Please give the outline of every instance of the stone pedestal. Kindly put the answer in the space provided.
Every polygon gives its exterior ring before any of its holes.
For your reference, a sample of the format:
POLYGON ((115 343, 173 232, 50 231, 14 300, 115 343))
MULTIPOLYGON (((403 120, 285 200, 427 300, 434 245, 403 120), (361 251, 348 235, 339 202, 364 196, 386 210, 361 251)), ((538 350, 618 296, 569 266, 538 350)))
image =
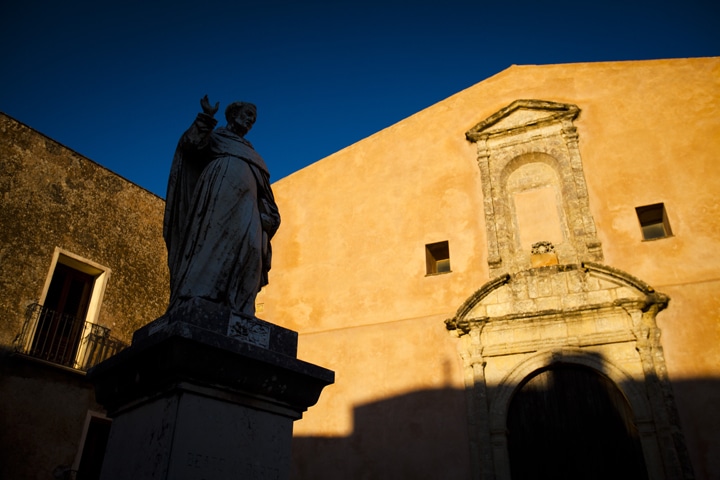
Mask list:
POLYGON ((297 333, 257 319, 231 319, 222 312, 214 312, 213 331, 197 325, 197 316, 188 317, 189 311, 169 317, 162 317, 135 333, 132 346, 91 370, 87 376, 95 383, 97 400, 106 408, 113 422, 101 476, 101 480, 120 480, 171 479, 175 480, 284 479, 289 476, 292 422, 300 418, 305 410, 316 403, 323 388, 334 381, 334 372, 296 359, 297 333), (222 332, 233 329, 238 335, 230 336, 222 332))

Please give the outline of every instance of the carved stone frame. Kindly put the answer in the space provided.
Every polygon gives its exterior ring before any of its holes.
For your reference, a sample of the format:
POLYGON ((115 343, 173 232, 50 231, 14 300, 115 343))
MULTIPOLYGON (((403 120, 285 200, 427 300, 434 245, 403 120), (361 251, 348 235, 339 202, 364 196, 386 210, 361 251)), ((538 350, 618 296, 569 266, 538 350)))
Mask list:
POLYGON ((477 144, 477 160, 481 174, 488 247, 488 262, 492 276, 526 267, 527 263, 514 247, 511 229, 513 223, 509 195, 505 188, 508 177, 523 162, 534 161, 548 163, 558 175, 563 211, 566 218, 567 245, 559 247, 560 262, 570 263, 582 260, 602 261, 601 243, 598 239, 590 210, 588 194, 578 144, 577 130, 573 123, 581 111, 578 106, 538 100, 518 100, 471 128, 466 134, 467 139, 477 144))
POLYGON ((579 265, 560 265, 500 276, 484 285, 461 306, 454 317, 446 321, 446 327, 460 337, 459 352, 464 361, 473 477, 486 480, 507 480, 511 478, 506 424, 510 402, 525 378, 556 363, 583 365, 610 379, 627 399, 633 413, 650 480, 693 478, 667 374, 656 319, 657 313, 667 307, 669 299, 643 282, 621 271, 590 262, 579 265), (565 285, 565 291, 554 291, 543 297, 518 300, 515 292, 532 292, 531 284, 541 282, 549 277, 555 277, 554 285, 565 285), (499 305, 508 313, 489 317, 487 311, 499 305))
MULTIPOLYGON (((669 299, 632 275, 601 264, 603 255, 591 211, 574 122, 581 111, 577 106, 540 100, 517 100, 467 131, 466 138, 477 144, 478 165, 481 172, 491 280, 469 297, 445 326, 460 338, 458 349, 464 363, 473 478, 510 480, 510 464, 507 445, 507 415, 511 398, 527 377, 556 363, 584 365, 611 380, 628 400, 638 432, 650 480, 693 478, 667 373, 656 320, 657 313, 667 307, 669 299), (539 187, 553 190, 562 239, 556 245, 543 238, 533 240, 534 247, 523 251, 514 188, 535 189, 539 187)), ((535 235, 546 234, 542 228, 535 235)))

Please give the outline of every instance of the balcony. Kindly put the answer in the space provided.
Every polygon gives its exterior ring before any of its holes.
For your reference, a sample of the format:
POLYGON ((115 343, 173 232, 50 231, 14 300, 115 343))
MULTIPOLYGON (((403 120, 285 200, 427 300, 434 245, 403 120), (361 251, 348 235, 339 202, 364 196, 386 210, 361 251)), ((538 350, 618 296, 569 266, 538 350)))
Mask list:
POLYGON ((15 350, 20 353, 55 364, 81 371, 85 371, 117 353, 128 346, 110 335, 110 329, 69 315, 61 314, 39 304, 35 303, 28 306, 22 331, 15 343, 15 350))

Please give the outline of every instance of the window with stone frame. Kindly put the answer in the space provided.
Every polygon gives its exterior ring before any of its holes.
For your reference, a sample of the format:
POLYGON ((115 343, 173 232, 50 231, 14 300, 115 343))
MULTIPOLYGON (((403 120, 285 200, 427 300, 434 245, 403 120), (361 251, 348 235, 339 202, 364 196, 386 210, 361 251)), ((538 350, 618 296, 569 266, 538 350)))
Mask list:
POLYGON ((35 358, 74 369, 86 370, 125 347, 123 343, 109 335, 111 329, 97 324, 97 320, 107 279, 110 273, 108 268, 61 250, 56 249, 43 293, 38 302, 28 305, 24 325, 16 345, 18 351, 35 358))

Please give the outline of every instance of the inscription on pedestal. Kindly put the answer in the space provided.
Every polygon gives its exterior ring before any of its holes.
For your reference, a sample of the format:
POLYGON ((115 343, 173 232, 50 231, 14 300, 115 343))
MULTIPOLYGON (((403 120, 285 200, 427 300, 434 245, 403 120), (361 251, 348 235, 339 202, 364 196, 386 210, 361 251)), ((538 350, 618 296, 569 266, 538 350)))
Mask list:
POLYGON ((265 348, 268 348, 270 341, 270 326, 247 318, 233 316, 230 319, 228 326, 227 336, 248 343, 265 348))

